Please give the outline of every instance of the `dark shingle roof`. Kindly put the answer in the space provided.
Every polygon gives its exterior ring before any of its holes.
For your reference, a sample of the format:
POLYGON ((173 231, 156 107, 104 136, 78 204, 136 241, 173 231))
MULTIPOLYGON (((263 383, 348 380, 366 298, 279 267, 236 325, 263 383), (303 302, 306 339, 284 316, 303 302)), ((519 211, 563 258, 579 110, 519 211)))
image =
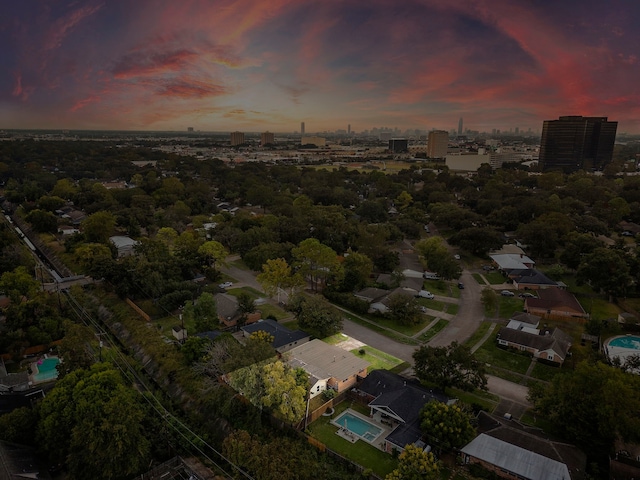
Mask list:
POLYGON ((274 340, 271 345, 276 349, 289 344, 309 337, 309 334, 300 330, 291 330, 279 324, 271 319, 265 319, 249 325, 242 327, 243 331, 249 334, 259 331, 263 331, 268 333, 274 337, 274 340))
POLYGON ((546 288, 538 291, 539 298, 527 298, 524 305, 528 308, 535 308, 549 310, 557 310, 568 309, 581 314, 585 314, 584 310, 574 295, 562 289, 556 288, 546 288))
POLYGON ((357 389, 376 398, 368 404, 373 407, 389 410, 406 423, 400 425, 386 437, 386 440, 402 448, 407 445, 420 439, 421 435, 419 413, 423 406, 430 401, 439 401, 445 403, 452 402, 451 398, 436 390, 428 390, 416 382, 384 370, 374 370, 363 380, 357 389))
POLYGON ((543 332, 539 334, 530 333, 525 331, 502 327, 499 332, 499 338, 502 340, 536 349, 540 351, 548 350, 552 350, 557 354, 564 359, 571 345, 571 338, 566 334, 557 328, 555 328, 551 331, 543 332))
POLYGON ((514 282, 522 285, 533 285, 556 286, 557 283, 549 278, 543 273, 534 269, 514 269, 509 272, 509 277, 513 279, 514 282))

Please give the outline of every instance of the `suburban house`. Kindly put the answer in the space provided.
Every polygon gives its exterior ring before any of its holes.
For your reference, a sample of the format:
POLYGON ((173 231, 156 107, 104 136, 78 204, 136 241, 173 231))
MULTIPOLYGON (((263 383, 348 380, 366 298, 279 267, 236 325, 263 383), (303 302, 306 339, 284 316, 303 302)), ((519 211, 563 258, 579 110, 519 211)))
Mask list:
POLYGON ((500 329, 497 335, 497 341, 499 345, 513 348, 531 353, 534 357, 551 362, 557 365, 562 365, 572 344, 572 338, 557 328, 549 330, 539 330, 537 327, 540 318, 527 314, 520 314, 512 318, 507 326, 500 329), (537 322, 532 323, 532 319, 537 319, 537 322))
POLYGON ((387 290, 370 287, 355 293, 354 296, 369 303, 369 313, 379 312, 380 313, 386 313, 388 310, 389 300, 393 295, 400 294, 415 297, 422 287, 422 279, 419 279, 419 289, 417 289, 406 287, 401 287, 391 290, 387 290))
POLYGON ((512 280, 513 284, 516 289, 525 290, 530 289, 535 290, 553 287, 557 287, 558 283, 550 279, 543 273, 534 269, 528 268, 526 269, 516 269, 510 270, 507 274, 508 278, 512 280))
POLYGON ((479 435, 459 451, 465 464, 478 464, 502 478, 530 480, 580 480, 585 479, 586 455, 572 445, 552 441, 537 435, 533 430, 529 431, 515 423, 503 424, 502 420, 480 411, 478 422, 479 435))
POLYGON ((243 337, 248 338, 252 333, 260 331, 266 332, 274 338, 272 345, 278 353, 283 353, 310 340, 310 335, 304 331, 298 330, 291 330, 271 319, 259 320, 257 322, 241 327, 243 333, 243 337))
POLYGON ((286 355, 289 363, 293 368, 303 368, 310 376, 310 396, 313 397, 330 388, 339 393, 346 391, 367 375, 367 371, 370 363, 350 352, 324 342, 317 338, 289 350, 286 355))
POLYGON ((519 269, 521 270, 534 268, 535 261, 523 254, 510 254, 491 254, 490 257, 499 270, 507 273, 512 270, 519 269))
MULTIPOLYGON (((224 293, 219 293, 214 296, 216 303, 217 315, 220 322, 227 327, 233 327, 237 325, 242 316, 242 313, 239 308, 237 298, 234 296, 224 293)), ((261 312, 257 311, 247 315, 246 324, 250 324, 258 321, 261 317, 261 312)))
POLYGON ((563 289, 557 288, 546 288, 538 291, 538 298, 526 298, 524 308, 526 312, 546 319, 561 320, 575 319, 584 323, 588 315, 573 294, 563 289))
POLYGON ((609 466, 609 478, 612 480, 632 480, 640 478, 640 444, 632 443, 626 443, 618 439, 615 444, 615 455, 610 457, 609 466))
POLYGON ((380 423, 387 425, 392 430, 383 440, 383 449, 391 454, 394 450, 401 452, 409 444, 425 445, 421 440, 423 434, 420 428, 420 421, 419 414, 425 404, 432 401, 437 401, 451 405, 457 401, 436 390, 430 390, 425 388, 418 383, 385 370, 373 370, 352 393, 362 402, 366 403, 371 409, 371 417, 380 423))
POLYGON ((110 236, 109 239, 111 243, 115 246, 117 250, 117 254, 119 258, 126 256, 133 255, 134 251, 134 247, 139 243, 128 236, 110 236))

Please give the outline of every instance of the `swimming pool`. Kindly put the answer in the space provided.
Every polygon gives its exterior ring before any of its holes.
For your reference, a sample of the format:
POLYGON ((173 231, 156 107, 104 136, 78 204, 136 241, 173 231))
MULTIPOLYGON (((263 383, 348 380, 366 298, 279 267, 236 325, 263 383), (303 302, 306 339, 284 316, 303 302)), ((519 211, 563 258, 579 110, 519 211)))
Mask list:
MULTIPOLYGON (((612 338, 605 344, 604 349, 609 359, 612 360, 617 359, 621 365, 624 365, 629 357, 640 355, 640 337, 631 335, 625 335, 612 338)), ((631 368, 631 372, 640 374, 640 372, 631 368)))
POLYGON ((43 360, 34 364, 38 372, 33 377, 34 382, 40 382, 55 379, 59 376, 56 367, 61 361, 56 357, 50 357, 43 360))
POLYGON ((380 434, 384 430, 369 422, 348 409, 332 422, 348 430, 357 435, 361 438, 369 442, 373 442, 380 434))
POLYGON ((625 336, 623 337, 618 337, 611 340, 608 345, 610 346, 638 350, 640 350, 640 337, 632 336, 625 336))

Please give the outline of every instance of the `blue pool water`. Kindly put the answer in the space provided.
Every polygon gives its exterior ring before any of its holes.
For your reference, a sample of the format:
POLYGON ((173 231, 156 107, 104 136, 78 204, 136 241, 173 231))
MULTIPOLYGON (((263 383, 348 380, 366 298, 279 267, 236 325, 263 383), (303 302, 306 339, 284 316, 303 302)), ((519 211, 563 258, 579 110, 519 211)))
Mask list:
POLYGON ((334 421, 337 424, 343 427, 364 439, 371 442, 382 432, 382 429, 359 417, 354 415, 347 410, 334 421))
POLYGON ((60 362, 58 358, 53 357, 44 359, 41 364, 36 364, 38 371, 38 373, 33 376, 34 381, 38 382, 43 381, 55 379, 59 376, 56 367, 60 362))
POLYGON ((632 336, 627 336, 623 337, 619 337, 614 339, 609 342, 609 346, 625 348, 631 349, 640 350, 640 337, 632 336))

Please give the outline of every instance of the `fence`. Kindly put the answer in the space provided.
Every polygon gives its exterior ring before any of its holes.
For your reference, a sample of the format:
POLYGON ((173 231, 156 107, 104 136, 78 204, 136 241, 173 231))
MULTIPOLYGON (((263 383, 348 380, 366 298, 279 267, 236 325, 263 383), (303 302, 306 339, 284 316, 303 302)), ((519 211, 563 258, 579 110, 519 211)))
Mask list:
POLYGON ((136 313, 148 322, 151 320, 150 316, 134 303, 131 299, 127 298, 126 299, 126 303, 136 311, 136 313))

